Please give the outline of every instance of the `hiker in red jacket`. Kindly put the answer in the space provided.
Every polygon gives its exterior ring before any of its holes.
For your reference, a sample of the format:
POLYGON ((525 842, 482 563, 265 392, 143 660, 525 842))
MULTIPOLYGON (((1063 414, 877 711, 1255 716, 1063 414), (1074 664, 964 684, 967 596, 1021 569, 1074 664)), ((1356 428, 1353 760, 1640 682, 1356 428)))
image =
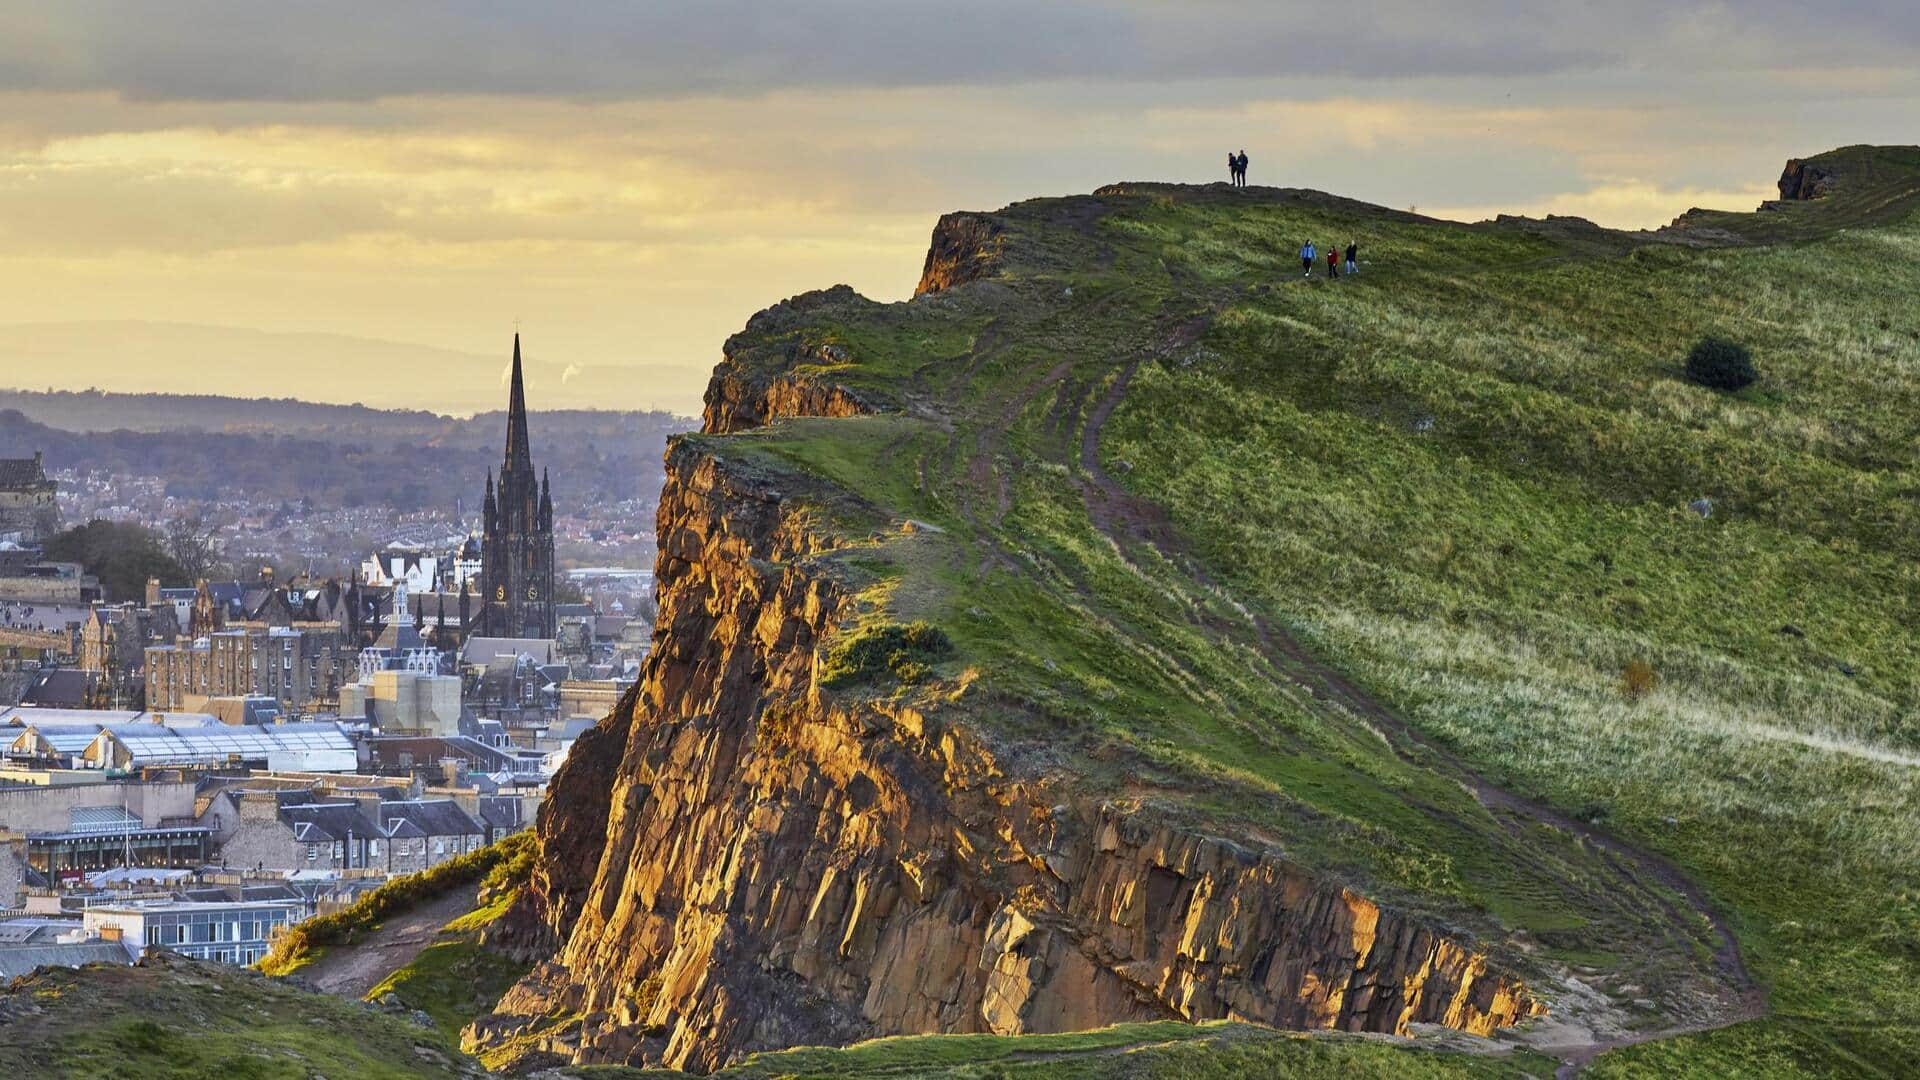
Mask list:
POLYGON ((1337 245, 1330 244, 1327 249, 1327 257, 1329 278, 1339 278, 1339 261, 1340 251, 1337 245))

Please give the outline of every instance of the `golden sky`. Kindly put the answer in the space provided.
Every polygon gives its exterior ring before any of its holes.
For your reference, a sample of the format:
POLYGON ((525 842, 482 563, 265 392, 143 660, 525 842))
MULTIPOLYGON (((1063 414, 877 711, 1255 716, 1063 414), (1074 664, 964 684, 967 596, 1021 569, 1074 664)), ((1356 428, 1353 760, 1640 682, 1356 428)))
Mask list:
POLYGON ((1253 183, 1314 187, 1464 220, 1500 213, 1571 213, 1623 228, 1659 225, 1694 205, 1748 209, 1768 195, 1783 159, 1853 142, 1913 141, 1917 17, 1904 5, 1870 2, 1809 13, 1805 4, 1545 5, 1472 0, 1435 16, 1424 3, 1358 2, 1330 16, 1320 4, 919 4, 539 4, 0 3, 0 324, 11 324, 3 384, 272 395, 461 411, 494 406, 515 320, 525 335, 534 407, 661 407, 692 413, 722 341, 758 309, 797 291, 844 282, 880 300, 909 294, 936 215, 1130 179, 1215 181, 1227 149, 1247 149, 1253 183))

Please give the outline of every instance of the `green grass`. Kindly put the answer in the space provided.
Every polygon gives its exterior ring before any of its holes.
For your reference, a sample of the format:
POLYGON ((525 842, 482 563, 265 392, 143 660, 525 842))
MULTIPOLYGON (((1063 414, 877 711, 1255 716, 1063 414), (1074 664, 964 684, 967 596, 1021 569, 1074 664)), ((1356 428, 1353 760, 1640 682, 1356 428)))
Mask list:
MULTIPOLYGON (((900 1080, 1162 1080, 1225 1080, 1256 1076, 1379 1078, 1383 1080, 1443 1080, 1550 1075, 1552 1063, 1529 1053, 1492 1057, 1437 1053, 1359 1037, 1291 1034, 1227 1022, 1196 1025, 1160 1022, 1124 1024, 1089 1032, 1011 1037, 980 1035, 884 1038, 838 1049, 808 1048, 753 1055, 742 1063, 713 1074, 724 1080, 861 1080, 884 1077, 900 1080)), ((669 1071, 620 1068, 578 1068, 567 1071, 586 1080, 681 1076, 669 1071)))
POLYGON ((15 982, 3 1005, 30 1004, 31 1010, 0 1023, 0 1055, 11 1075, 71 1078, 75 1080, 197 1080, 215 1076, 254 1080, 308 1080, 316 1076, 404 1080, 466 1076, 469 1067, 452 1040, 338 998, 295 989, 238 969, 177 959, 135 967, 101 966, 80 970, 48 969, 15 982))
POLYGON ((510 835, 495 843, 451 859, 429 869, 389 880, 340 911, 306 920, 283 934, 255 967, 269 975, 292 975, 319 957, 327 945, 345 943, 377 927, 388 918, 457 887, 479 883, 485 888, 527 878, 537 852, 538 838, 531 830, 510 835))
POLYGON ((1910 1028, 1852 1021, 1769 1019, 1698 1035, 1644 1045, 1602 1056, 1586 1074, 1599 1080, 1623 1080, 1651 1075, 1683 1080, 1718 1080, 1728 1077, 1829 1078, 1839 1080, 1910 1077, 1920 1073, 1920 1033, 1910 1028))
POLYGON ((944 632, 922 620, 910 624, 882 623, 865 626, 839 639, 829 651, 818 676, 821 685, 830 689, 870 683, 877 679, 889 677, 901 683, 916 683, 926 678, 932 665, 948 658, 952 652, 952 645, 944 632))
POLYGON ((1753 216, 1712 215, 1713 227, 1766 243, 1719 248, 1422 220, 1313 197, 1278 199, 1174 188, 1009 207, 997 283, 903 305, 833 304, 780 324, 780 342, 842 342, 846 361, 816 377, 847 382, 901 414, 803 422, 696 444, 733 468, 800 477, 846 548, 814 556, 861 591, 860 628, 925 621, 953 641, 954 657, 920 693, 1015 745, 1050 745, 1084 786, 1226 831, 1256 832, 1301 861, 1393 904, 1446 921, 1527 972, 1586 965, 1623 1001, 1642 993, 1683 1014, 1680 987, 1709 979, 1704 936, 1674 940, 1653 893, 1557 832, 1503 829, 1436 761, 1393 753, 1372 728, 1277 672, 1253 642, 1255 614, 1292 633, 1482 775, 1670 857, 1703 886, 1734 927, 1777 1015, 1755 1024, 1602 1058, 1700 1074, 1783 1071, 1771 1044, 1806 1067, 1911 1051, 1920 1014, 1920 524, 1920 162, 1912 151, 1843 151, 1829 160, 1848 172, 1842 198, 1753 216), (1125 365, 1140 364, 1098 447, 1100 463, 1171 535, 1172 558, 1118 526, 1080 461, 1088 416, 1125 365), (1712 334, 1751 348, 1760 381, 1732 395, 1690 385, 1681 375, 1688 348, 1712 334), (1299 240, 1362 239, 1363 274, 1337 283, 1296 281, 1299 240), (1637 702, 1620 694, 1623 668, 1647 663, 1658 685, 1637 702))
POLYGON ((516 897, 514 889, 499 891, 488 902, 446 924, 438 938, 366 994, 365 1001, 381 1003, 390 993, 407 1008, 429 1013, 439 1031, 451 1040, 459 1040, 461 1029, 476 1018, 491 1011, 500 998, 531 967, 481 946, 481 932, 508 911, 516 897))
POLYGON ((1387 287, 1298 301, 1264 296, 1229 307, 1209 336, 1206 368, 1145 367, 1113 428, 1109 452, 1139 464, 1130 476, 1238 586, 1490 773, 1566 807, 1603 813, 1610 826, 1678 857, 1742 917, 1747 942, 1782 1010, 1920 1018, 1916 954, 1920 853, 1920 733, 1914 721, 1916 546, 1912 432, 1920 406, 1913 293, 1888 288, 1886 266, 1854 265, 1861 247, 1920 268, 1920 230, 1909 222, 1792 248, 1708 253, 1666 250, 1644 264, 1584 263, 1421 284, 1411 270, 1387 287), (1703 325, 1755 344, 1766 395, 1731 399, 1675 381, 1669 369, 1703 325), (1663 680, 1648 700, 1631 704, 1616 692, 1623 665, 1647 659, 1663 680), (1704 495, 1719 508, 1703 522, 1684 507, 1704 495), (1282 317, 1320 331, 1273 334, 1282 317))

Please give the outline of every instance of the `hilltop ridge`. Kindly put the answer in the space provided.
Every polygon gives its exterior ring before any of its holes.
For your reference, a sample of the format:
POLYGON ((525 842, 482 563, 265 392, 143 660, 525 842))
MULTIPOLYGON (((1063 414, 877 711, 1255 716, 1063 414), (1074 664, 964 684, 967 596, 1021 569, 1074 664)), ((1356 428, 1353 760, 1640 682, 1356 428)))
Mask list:
POLYGON ((542 819, 541 919, 565 945, 468 1034, 480 1046, 530 1038, 565 1059, 714 1068, 753 1050, 903 1032, 1039 1032, 1169 1016, 1411 1033, 1428 1023, 1520 1038, 1578 1065, 1607 1050, 1753 1019, 1769 995, 1801 1022, 1867 999, 1881 1025, 1910 1031, 1920 1010, 1888 972, 1909 964, 1882 919, 1909 925, 1913 854, 1891 821, 1914 822, 1913 635, 1898 613, 1911 598, 1913 381, 1900 376, 1920 339, 1900 273, 1866 272, 1822 238, 1842 228, 1894 267, 1914 266, 1910 150, 1821 154, 1828 194, 1801 206, 1691 221, 1694 240, 1509 221, 1460 226, 1307 191, 1129 184, 940 219, 913 302, 880 305, 839 286, 776 304, 729 341, 707 397, 705 432, 674 441, 660 516, 662 621, 643 684, 562 774, 542 819), (1708 331, 1750 341, 1766 376, 1732 399, 1678 381, 1678 358, 1708 331), (1350 281, 1300 280, 1298 239, 1361 237, 1363 271, 1350 281), (1657 671, 1658 689, 1620 693, 1621 666, 1638 658, 1657 671))

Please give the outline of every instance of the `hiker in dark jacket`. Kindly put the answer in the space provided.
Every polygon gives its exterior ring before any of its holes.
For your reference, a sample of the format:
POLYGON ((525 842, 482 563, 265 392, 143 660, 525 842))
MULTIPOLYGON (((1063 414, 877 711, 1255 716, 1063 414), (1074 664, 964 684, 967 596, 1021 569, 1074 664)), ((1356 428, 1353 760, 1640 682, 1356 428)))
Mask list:
POLYGON ((1238 153, 1237 164, 1238 186, 1245 188, 1248 163, 1248 157, 1245 151, 1243 150, 1238 153))
POLYGON ((1227 163, 1229 168, 1230 184, 1233 186, 1239 186, 1239 162, 1237 154, 1230 151, 1227 156, 1227 163))
POLYGON ((1300 251, 1300 255, 1303 267, 1303 277, 1310 278, 1314 262, 1316 258, 1316 249, 1310 240, 1303 245, 1300 251))
POLYGON ((1357 239, 1351 240, 1345 251, 1345 272, 1349 275, 1357 274, 1357 239))

